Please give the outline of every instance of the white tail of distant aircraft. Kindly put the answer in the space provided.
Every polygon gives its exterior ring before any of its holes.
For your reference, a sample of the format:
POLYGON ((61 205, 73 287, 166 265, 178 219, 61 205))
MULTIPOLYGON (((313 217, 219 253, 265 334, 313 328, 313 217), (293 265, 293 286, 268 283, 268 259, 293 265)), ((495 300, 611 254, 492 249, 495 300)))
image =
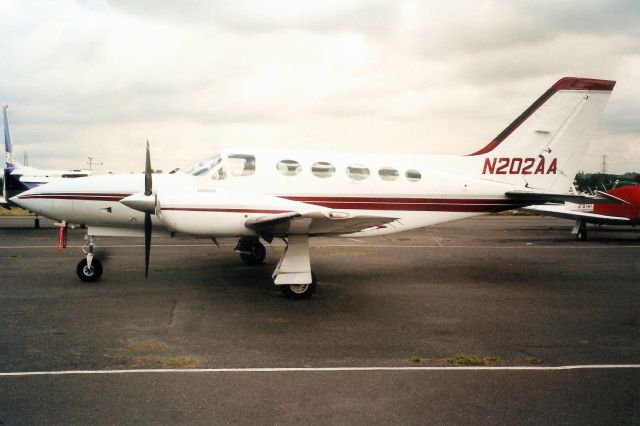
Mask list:
POLYGON ((592 198, 564 193, 571 184, 595 127, 615 84, 611 81, 563 77, 485 147, 467 156, 405 156, 269 150, 235 150, 219 154, 172 175, 156 175, 152 177, 148 149, 145 178, 140 175, 98 176, 53 183, 29 191, 13 199, 16 203, 64 223, 86 224, 88 228, 87 258, 78 263, 77 273, 83 281, 99 279, 103 268, 93 256, 94 236, 145 236, 145 271, 148 264, 153 219, 157 229, 213 237, 230 236, 241 237, 236 247, 246 263, 262 263, 266 252, 259 239, 286 238, 287 247, 273 274, 274 283, 290 298, 308 298, 317 285, 310 266, 308 237, 324 235, 377 236, 550 201, 596 202, 606 196, 592 198))

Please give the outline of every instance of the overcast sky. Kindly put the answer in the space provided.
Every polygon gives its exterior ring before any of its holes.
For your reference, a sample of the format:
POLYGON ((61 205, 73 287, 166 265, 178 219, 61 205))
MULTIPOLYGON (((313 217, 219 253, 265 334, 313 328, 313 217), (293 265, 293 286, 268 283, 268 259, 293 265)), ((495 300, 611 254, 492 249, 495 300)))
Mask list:
POLYGON ((0 101, 9 106, 13 138, 18 159, 26 149, 31 165, 43 168, 85 167, 88 155, 105 164, 97 169, 123 171, 143 169, 145 139, 151 140, 153 167, 168 170, 221 148, 237 146, 286 147, 375 152, 467 154, 481 148, 561 76, 578 76, 618 80, 598 132, 582 165, 585 171, 600 171, 603 153, 607 155, 609 172, 640 171, 640 4, 639 0, 575 1, 413 1, 327 0, 255 1, 58 0, 54 1, 2 0, 0 4, 0 101))

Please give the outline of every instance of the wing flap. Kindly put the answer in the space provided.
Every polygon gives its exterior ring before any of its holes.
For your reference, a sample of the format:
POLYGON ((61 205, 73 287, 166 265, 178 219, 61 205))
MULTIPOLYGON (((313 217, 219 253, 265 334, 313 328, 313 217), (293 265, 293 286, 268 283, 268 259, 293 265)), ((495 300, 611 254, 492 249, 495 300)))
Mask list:
POLYGON ((246 227, 255 231, 260 234, 268 234, 276 236, 284 236, 295 233, 305 233, 309 235, 336 235, 353 233, 385 225, 396 220, 396 217, 372 215, 352 215, 347 213, 330 211, 331 212, 318 211, 309 213, 289 212, 276 214, 272 214, 250 219, 245 223, 246 227), (305 220, 305 226, 293 230, 292 223, 305 220))

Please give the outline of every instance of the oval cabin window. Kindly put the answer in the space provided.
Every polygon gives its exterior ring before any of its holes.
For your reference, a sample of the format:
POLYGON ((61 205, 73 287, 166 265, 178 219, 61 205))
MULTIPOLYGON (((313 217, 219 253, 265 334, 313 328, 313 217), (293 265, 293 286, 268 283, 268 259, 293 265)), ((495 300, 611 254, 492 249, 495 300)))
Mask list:
POLYGON ((335 167, 331 163, 325 162, 315 162, 312 166, 312 174, 320 178, 327 178, 333 176, 335 173, 335 167))
POLYGON ((396 169, 389 167, 382 167, 379 171, 379 175, 382 180, 388 181, 392 181, 397 179, 399 175, 399 173, 396 169))
POLYGON ((297 161, 293 160, 282 160, 277 163, 277 170, 284 175, 288 176, 292 176, 296 175, 302 171, 302 167, 297 161))
POLYGON ((414 169, 411 169, 406 171, 405 175, 408 180, 412 182, 416 182, 420 180, 421 178, 421 173, 418 171, 414 169))
POLYGON ((370 176, 370 172, 368 168, 364 166, 358 165, 352 165, 347 167, 347 173, 350 179, 358 181, 363 180, 370 176))

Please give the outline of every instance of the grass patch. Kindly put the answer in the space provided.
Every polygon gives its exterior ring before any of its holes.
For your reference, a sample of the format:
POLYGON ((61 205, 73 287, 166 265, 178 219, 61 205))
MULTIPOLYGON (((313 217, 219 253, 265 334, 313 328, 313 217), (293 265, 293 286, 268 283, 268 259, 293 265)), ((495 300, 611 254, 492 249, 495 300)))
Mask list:
POLYGON ((456 365, 469 366, 486 366, 495 364, 500 361, 495 357, 481 357, 473 355, 460 354, 445 359, 448 363, 456 365))
POLYGON ((168 345, 163 342, 152 341, 142 340, 135 340, 129 342, 126 347, 129 351, 136 352, 141 352, 160 351, 168 349, 168 345))
POLYGON ((18 207, 12 206, 11 209, 0 208, 0 216, 34 216, 34 214, 28 211, 18 207))
POLYGON ((343 252, 342 255, 345 256, 349 256, 356 257, 365 256, 367 253, 363 251, 349 251, 347 252, 343 252))
POLYGON ((171 357, 154 358, 136 358, 134 365, 136 367, 161 368, 196 368, 199 364, 199 359, 192 357, 171 357))
POLYGON ((416 356, 414 356, 410 358, 410 362, 415 365, 423 365, 428 363, 430 359, 416 356))
POLYGON ((543 360, 539 358, 532 356, 526 356, 524 359, 525 362, 531 364, 539 364, 543 362, 543 360))

